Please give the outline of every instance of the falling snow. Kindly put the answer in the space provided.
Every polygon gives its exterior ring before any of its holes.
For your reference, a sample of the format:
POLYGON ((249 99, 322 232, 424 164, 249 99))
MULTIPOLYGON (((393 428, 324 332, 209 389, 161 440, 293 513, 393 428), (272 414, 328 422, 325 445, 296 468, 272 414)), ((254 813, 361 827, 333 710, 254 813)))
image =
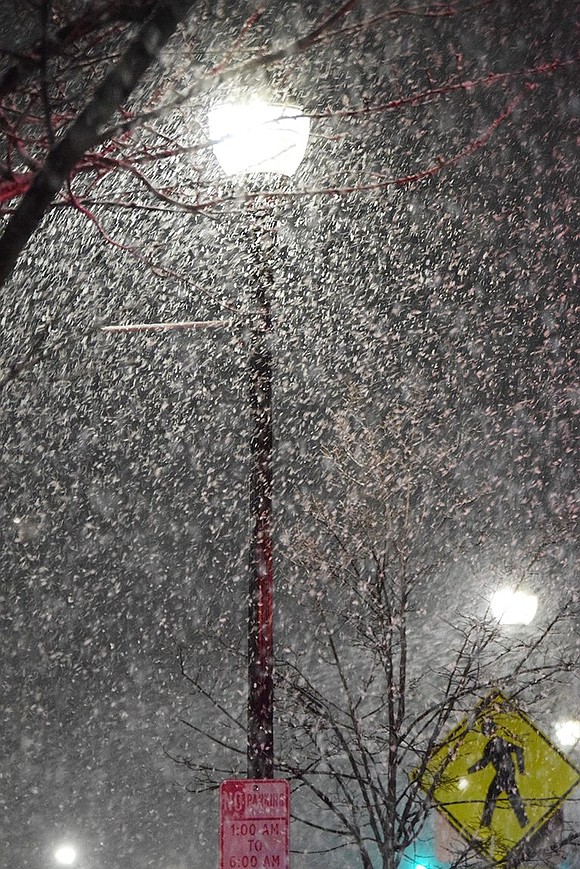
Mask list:
MULTIPOLYGON (((550 737, 573 733, 578 707, 578 336, 577 65, 572 4, 491 2, 396 6, 362 0, 299 53, 287 52, 266 71, 243 65, 312 32, 330 13, 322 3, 231 4, 213 0, 193 10, 128 99, 127 113, 175 106, 100 147, 101 162, 84 157, 20 255, 3 289, 0 359, 2 454, 0 631, 3 663, 0 863, 29 869, 66 864, 91 869, 204 869, 217 864, 218 783, 228 776, 245 775, 244 740, 249 451, 248 336, 256 280, 271 280, 273 306, 277 732, 280 775, 294 783, 293 812, 318 826, 292 821, 294 869, 365 866, 355 845, 335 851, 337 818, 328 817, 305 783, 308 761, 327 774, 330 799, 339 801, 356 745, 339 746, 337 732, 352 734, 349 701, 357 708, 378 795, 386 806, 438 733, 420 723, 454 689, 445 724, 455 724, 493 687, 513 693, 550 737), (308 152, 292 181, 231 182, 220 175, 206 136, 207 110, 215 101, 267 85, 282 99, 299 100, 312 119, 308 152), (538 596, 538 613, 530 627, 498 626, 489 608, 492 592, 515 585, 538 596), (253 241, 253 230, 270 219, 278 228, 268 262, 253 241), (211 326, 129 332, 105 331, 111 325, 195 323, 211 326), (404 684, 385 675, 386 659, 406 675, 404 684)), ((132 33, 124 25, 82 37, 47 62, 48 97, 42 97, 42 65, 13 90, 5 87, 17 52, 42 43, 42 3, 8 4, 0 13, 2 145, 0 193, 4 229, 50 144, 45 112, 61 136, 132 33)), ((372 867, 434 865, 432 814, 405 819, 414 835, 369 847, 372 867)), ((88 7, 73 1, 52 4, 51 34, 88 7)), ((578 830, 578 809, 571 799, 564 810, 565 829, 578 830)), ((358 824, 366 809, 358 796, 347 807, 358 824)), ((577 735, 563 750, 578 763, 577 735)), ((572 850, 560 857, 578 868, 580 856, 572 850)))

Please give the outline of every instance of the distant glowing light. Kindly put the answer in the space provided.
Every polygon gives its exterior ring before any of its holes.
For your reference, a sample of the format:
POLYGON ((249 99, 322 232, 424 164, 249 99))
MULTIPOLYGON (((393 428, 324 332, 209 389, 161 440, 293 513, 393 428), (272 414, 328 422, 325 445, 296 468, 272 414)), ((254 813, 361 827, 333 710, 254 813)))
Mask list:
POLYGON ((521 591, 516 591, 506 588, 493 593, 490 603, 492 615, 503 625, 529 624, 533 620, 537 612, 538 602, 537 596, 521 591))
POLYGON ((63 866, 71 866, 75 863, 77 855, 76 849, 72 845, 64 844, 57 848, 54 854, 57 863, 63 866))
POLYGON ((564 747, 573 747, 580 739, 580 721, 576 720, 569 720, 556 724, 555 729, 556 737, 560 745, 564 747))
POLYGON ((469 782, 467 778, 460 778, 457 784, 458 790, 462 791, 466 790, 469 786, 469 782))

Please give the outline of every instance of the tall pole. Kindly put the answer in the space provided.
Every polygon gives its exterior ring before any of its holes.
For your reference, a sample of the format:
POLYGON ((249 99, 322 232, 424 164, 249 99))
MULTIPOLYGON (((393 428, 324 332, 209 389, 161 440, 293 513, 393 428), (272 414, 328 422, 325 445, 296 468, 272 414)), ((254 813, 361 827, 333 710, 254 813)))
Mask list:
MULTIPOLYGON (((252 249, 255 256, 255 267, 252 280, 254 310, 250 330, 249 366, 252 415, 250 504, 252 521, 249 580, 247 749, 247 774, 250 779, 272 779, 274 775, 273 728, 273 580, 272 453, 272 360, 270 342, 272 329, 270 299, 273 280, 271 256, 276 247, 276 224, 269 213, 256 218, 260 224, 254 234, 252 249)), ((228 102, 214 105, 208 115, 208 134, 216 157, 226 175, 268 174, 281 180, 293 175, 305 155, 311 122, 298 106, 254 99, 238 105, 228 102)))
POLYGON ((268 218, 257 216, 260 225, 255 229, 252 248, 257 264, 253 275, 252 300, 253 306, 249 354, 250 398, 252 412, 250 502, 252 528, 249 573, 247 749, 247 775, 249 779, 272 779, 274 775, 273 730, 273 678, 274 656, 273 633, 273 585, 274 579, 273 556, 272 469, 272 353, 270 344, 272 328, 270 296, 273 284, 273 274, 271 258, 275 244, 275 228, 268 218))

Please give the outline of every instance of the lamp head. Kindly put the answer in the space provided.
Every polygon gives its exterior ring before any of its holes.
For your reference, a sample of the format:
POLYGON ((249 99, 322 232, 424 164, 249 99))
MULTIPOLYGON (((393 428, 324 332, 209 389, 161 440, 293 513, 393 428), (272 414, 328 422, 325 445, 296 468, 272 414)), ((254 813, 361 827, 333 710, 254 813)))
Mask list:
POLYGON ((529 624, 534 618, 537 612, 538 602, 537 596, 523 591, 505 588, 495 592, 492 596, 490 603, 492 615, 503 625, 529 624))
POLYGON ((71 844, 65 843, 57 847, 54 853, 55 860, 59 866, 72 866, 75 864, 77 857, 77 851, 71 844))
POLYGON ((209 133, 214 153, 224 172, 229 176, 247 173, 271 173, 290 176, 294 174, 305 154, 309 136, 310 122, 298 106, 252 100, 241 103, 228 102, 215 105, 210 111, 208 118, 209 133))

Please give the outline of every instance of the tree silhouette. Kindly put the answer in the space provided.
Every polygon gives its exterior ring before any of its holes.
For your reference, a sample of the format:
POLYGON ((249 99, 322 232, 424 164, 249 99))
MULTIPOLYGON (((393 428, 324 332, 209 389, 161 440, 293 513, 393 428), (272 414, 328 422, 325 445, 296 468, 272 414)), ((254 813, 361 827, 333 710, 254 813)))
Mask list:
MULTIPOLYGON (((380 420, 371 403, 363 402, 338 414, 325 465, 325 497, 312 496, 302 528, 284 529, 287 582, 292 593, 282 595, 284 612, 276 684, 278 774, 291 779, 293 791, 292 813, 301 831, 293 839, 296 850, 344 850, 346 865, 392 869, 408 858, 427 863, 434 856, 433 805, 418 783, 431 753, 461 718, 472 715, 482 697, 497 689, 542 708, 541 697, 579 665, 577 649, 563 640, 576 606, 568 599, 533 631, 513 642, 493 619, 476 575, 477 554, 486 538, 485 506, 489 491, 470 499, 464 490, 465 478, 453 424, 437 420, 430 401, 416 397, 412 403, 401 403, 380 420), (441 601, 441 577, 447 575, 445 601, 441 601), (460 598, 467 612, 458 612, 460 598)), ((174 756, 189 771, 188 786, 194 790, 214 787, 218 776, 239 774, 237 758, 243 749, 244 724, 182 656, 182 670, 197 699, 184 723, 194 732, 212 741, 217 755, 205 766, 193 755, 174 756), (210 733, 203 725, 205 703, 217 713, 210 733)), ((449 859, 453 866, 477 866, 482 859, 475 843, 463 842, 449 859)), ((569 831, 550 843, 554 860, 567 852, 576 839, 569 831)), ((533 561, 544 557, 557 539, 546 541, 543 552, 530 553, 528 567, 520 566, 520 581, 524 581, 533 561)), ((539 836, 527 846, 527 857, 545 852, 546 842, 539 836)), ((496 777, 503 791, 512 784, 501 762, 496 777)), ((235 673, 237 656, 229 651, 224 658, 223 670, 235 673)))
MULTIPOLYGON (((408 3, 387 11, 353 0, 342 3, 332 14, 321 14, 298 2, 284 11, 301 21, 301 32, 289 27, 281 45, 277 34, 283 10, 258 7, 246 18, 233 9, 225 16, 191 0, 142 0, 135 4, 103 0, 88 14, 81 4, 62 4, 39 0, 15 14, 16 51, 5 49, 0 81, 0 113, 3 150, 0 184, 0 207, 7 218, 0 242, 0 284, 5 282, 47 211, 67 205, 82 212, 97 227, 103 241, 135 254, 139 246, 115 241, 103 216, 110 209, 160 209, 161 213, 199 213, 240 199, 209 188, 201 175, 208 142, 199 114, 216 95, 233 86, 238 94, 262 86, 268 72, 281 98, 300 82, 300 66, 311 65, 310 80, 337 58, 346 63, 360 98, 337 101, 321 72, 318 91, 304 94, 319 136, 330 142, 350 141, 349 164, 339 173, 328 172, 294 195, 342 196, 415 186, 467 162, 496 139, 503 124, 513 122, 518 108, 535 99, 543 83, 569 74, 575 62, 563 53, 536 56, 533 63, 499 71, 474 62, 469 70, 462 52, 450 53, 441 72, 440 35, 456 20, 458 29, 469 28, 475 17, 488 14, 486 0, 463 9, 460 4, 416 6, 408 3), (415 140, 416 158, 389 171, 379 155, 370 171, 355 157, 363 144, 379 143, 385 126, 395 119, 404 142, 415 140), (433 50, 418 69, 412 52, 406 68, 397 60, 386 74, 380 43, 398 32, 420 41, 434 33, 433 50), (442 141, 432 124, 433 107, 454 102, 465 127, 453 141, 442 141), (201 169, 193 183, 167 182, 168 169, 185 153, 190 153, 201 169), (195 117, 186 134, 176 131, 180 120, 195 117), (96 91, 86 97, 84 82, 97 82, 96 91), (500 93, 490 113, 486 107, 489 95, 500 93), (409 115, 414 134, 409 137, 409 115)), ((245 199, 263 195, 253 190, 245 199)))

